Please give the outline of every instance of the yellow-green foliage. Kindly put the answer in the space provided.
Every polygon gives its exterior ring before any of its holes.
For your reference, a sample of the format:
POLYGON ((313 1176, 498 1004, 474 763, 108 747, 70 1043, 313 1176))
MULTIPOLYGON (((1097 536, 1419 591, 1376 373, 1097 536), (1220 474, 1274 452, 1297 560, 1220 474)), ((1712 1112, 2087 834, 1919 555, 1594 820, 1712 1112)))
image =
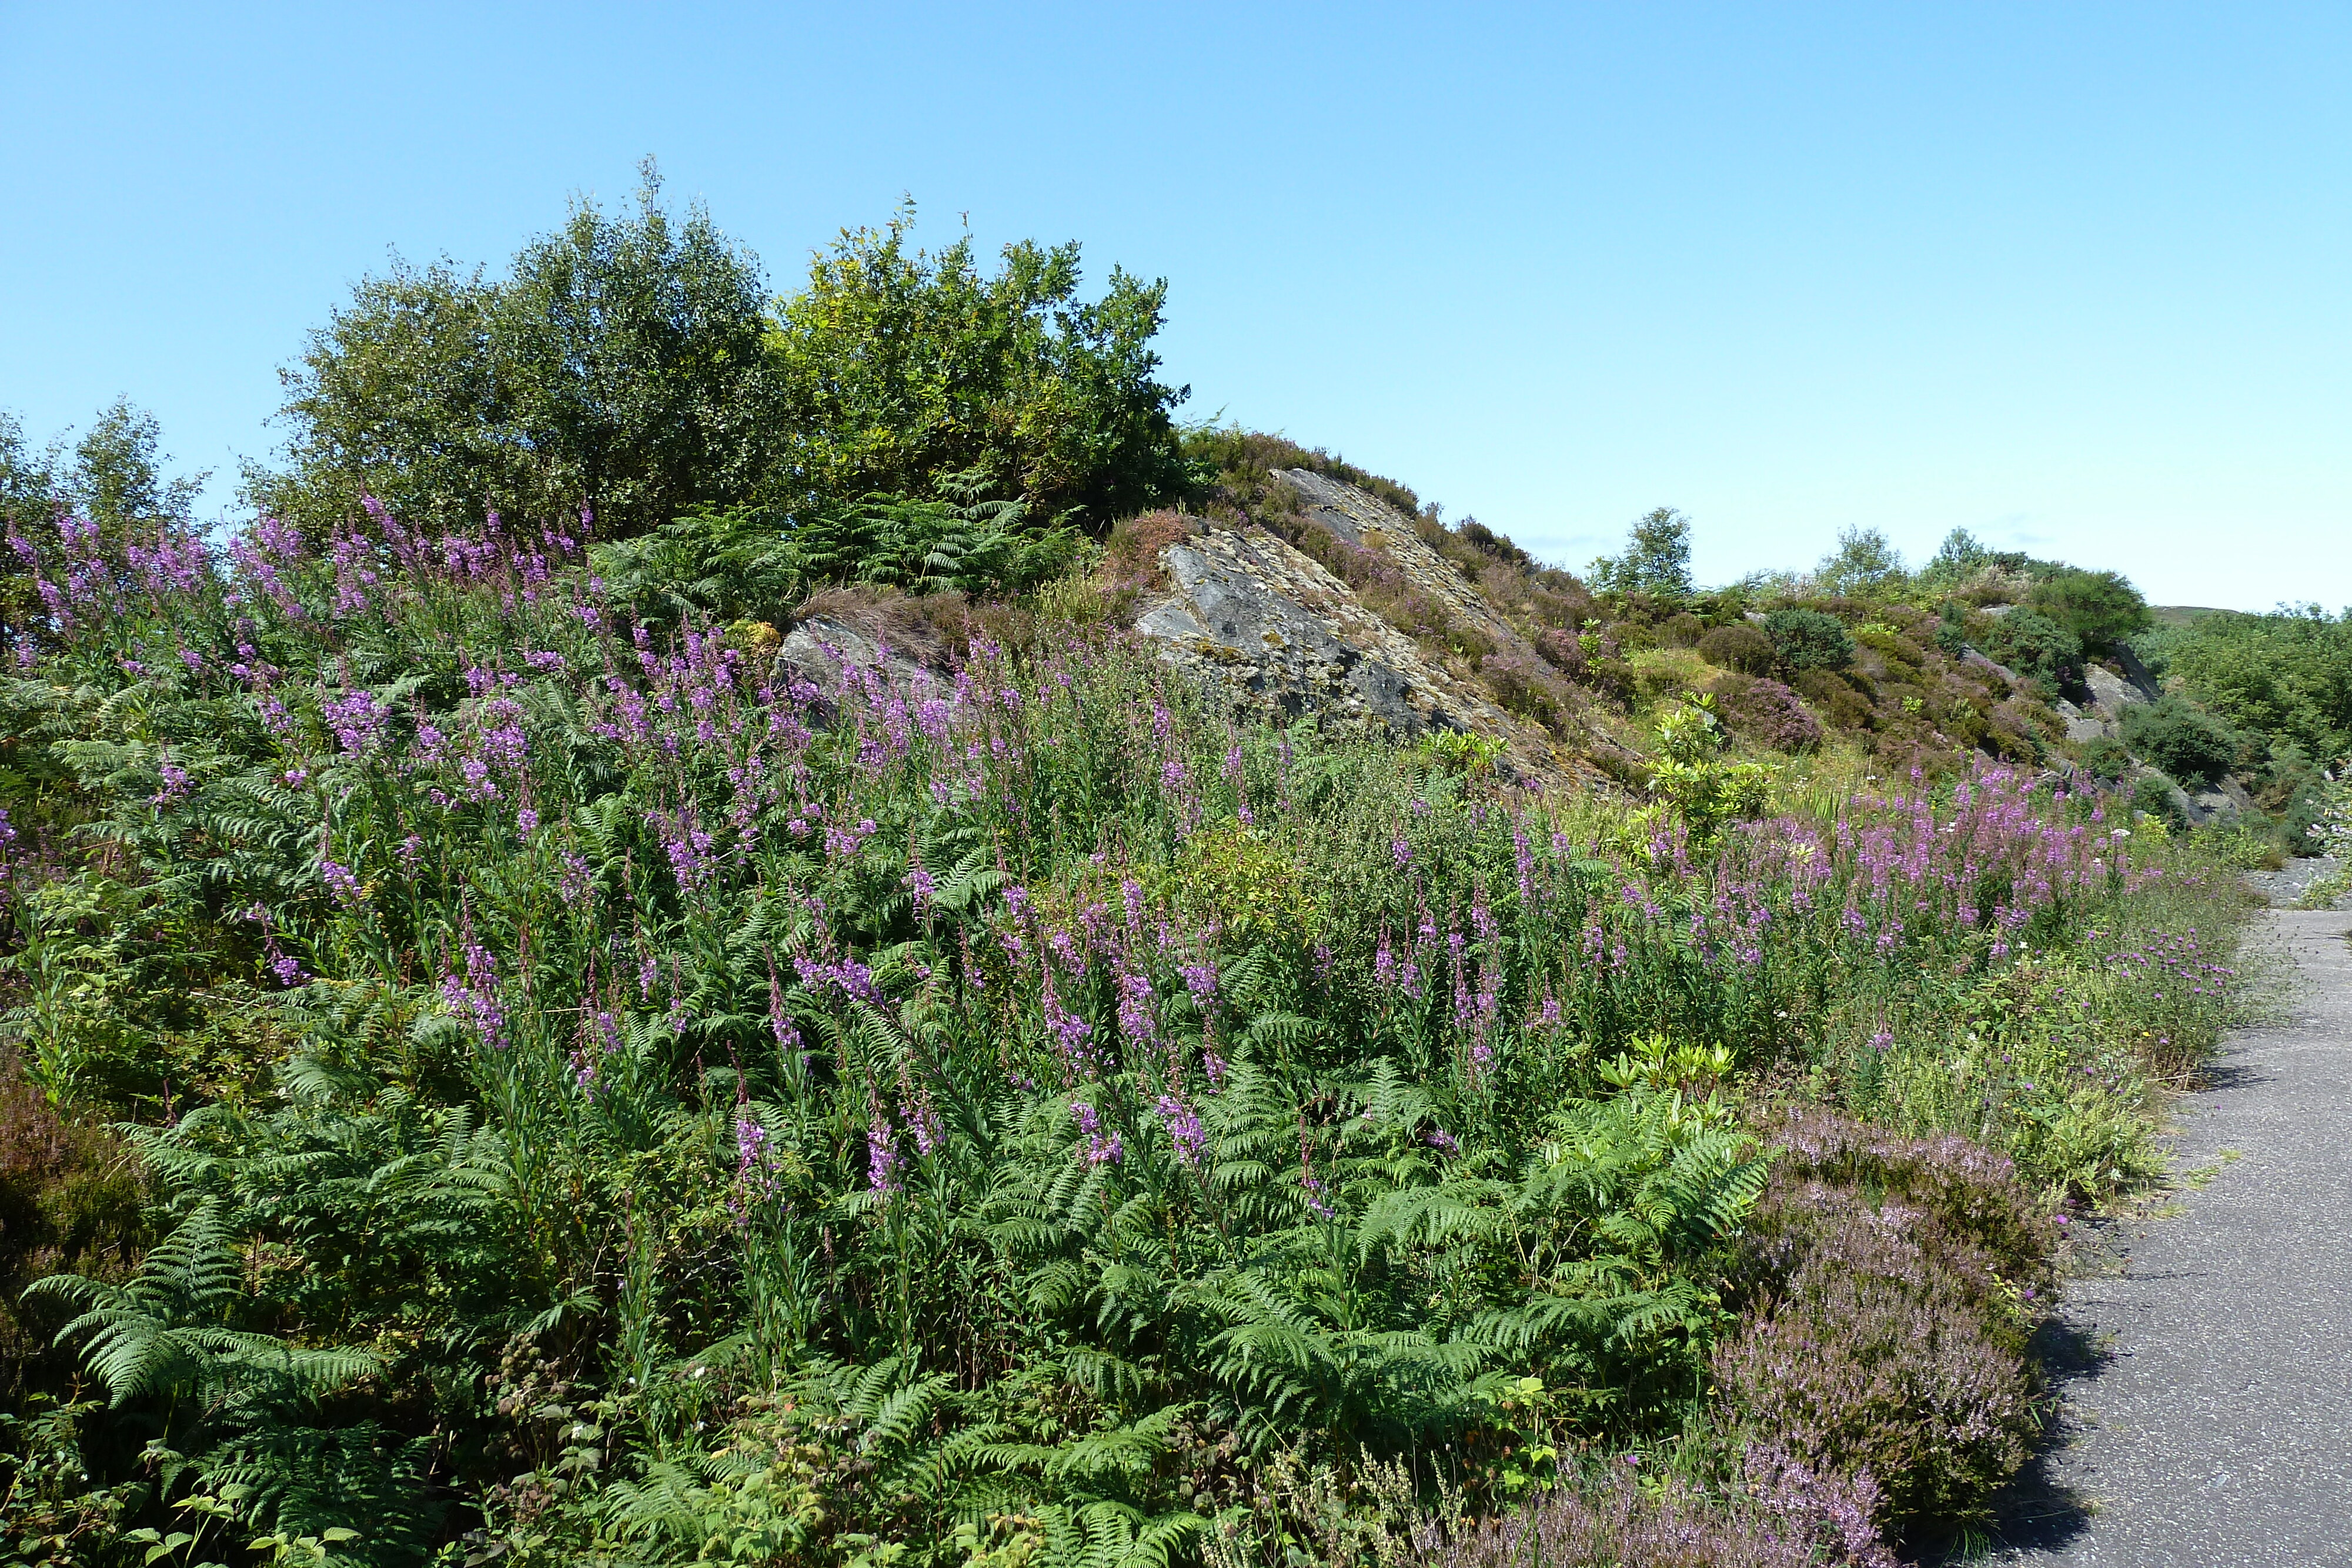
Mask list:
POLYGON ((1318 925, 1318 900, 1303 883, 1298 868, 1269 833, 1254 828, 1230 825, 1197 834, 1188 844, 1186 854, 1164 867, 1157 876, 1158 891, 1196 922, 1222 931, 1223 944, 1238 953, 1265 943, 1294 948, 1304 946, 1318 925))

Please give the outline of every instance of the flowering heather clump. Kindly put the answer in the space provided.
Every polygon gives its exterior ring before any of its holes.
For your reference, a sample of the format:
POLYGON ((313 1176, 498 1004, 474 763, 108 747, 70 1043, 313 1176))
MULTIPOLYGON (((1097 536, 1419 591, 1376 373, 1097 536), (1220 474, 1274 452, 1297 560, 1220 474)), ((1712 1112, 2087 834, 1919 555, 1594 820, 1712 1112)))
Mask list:
POLYGON ((1759 1119, 1758 1131, 1781 1155, 1776 1165, 1774 1192, 1805 1180, 1870 1192, 1932 1214, 1948 1234, 1986 1253, 2008 1280, 2025 1285, 2044 1285, 2058 1238, 2050 1215, 2021 1181, 2014 1162, 1956 1134, 1912 1139, 1816 1106, 1787 1107, 1759 1119))
POLYGON ((1906 1140, 1814 1110, 1768 1124, 1786 1152, 1740 1242, 1732 1282, 1745 1307, 1739 1325, 1714 1354, 1716 1380, 1740 1413, 1798 1464, 1867 1482, 1877 1492, 1877 1523, 1890 1530, 1973 1516, 2024 1461, 2037 1422, 2022 1349, 2028 1322, 2019 1305, 2045 1285, 2054 1228, 2034 1213, 2008 1161, 1958 1138, 1906 1140))
POLYGON ((1654 1491, 1639 1485, 1629 1465, 1588 1486, 1566 1485, 1543 1492, 1523 1507, 1452 1532, 1430 1526, 1414 1538, 1412 1561, 1423 1568, 1894 1568, 1895 1559, 1853 1515, 1851 1486, 1825 1485, 1783 1464, 1758 1478, 1759 1497, 1724 1500, 1704 1497, 1672 1480, 1654 1491))
POLYGON ((1811 750, 1820 745, 1823 736, 1820 724, 1788 686, 1771 679, 1725 677, 1713 688, 1718 708, 1727 725, 1745 739, 1777 750, 1794 753, 1811 750))

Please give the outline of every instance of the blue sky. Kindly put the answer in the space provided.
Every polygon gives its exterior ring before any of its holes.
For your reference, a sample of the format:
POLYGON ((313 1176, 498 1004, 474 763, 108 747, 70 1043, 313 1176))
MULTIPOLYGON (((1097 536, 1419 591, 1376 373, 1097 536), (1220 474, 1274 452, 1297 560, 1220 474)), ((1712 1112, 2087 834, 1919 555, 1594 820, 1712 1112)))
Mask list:
POLYGON ((123 393, 156 411, 183 465, 219 469, 209 505, 228 507, 236 459, 269 453, 278 364, 387 251, 498 264, 580 193, 623 201, 646 152, 790 287, 814 246, 913 196, 929 237, 1080 239, 1096 278, 1115 261, 1172 284, 1164 351, 1196 417, 1217 413, 1340 452, 1571 566, 1612 545, 1634 514, 1667 503, 1694 516, 1702 578, 1811 561, 1849 525, 1879 526, 1916 559, 1950 529, 2131 573, 2157 601, 2263 608, 2281 599, 2352 604, 2351 8, 2253 5, 955 6, 35 6, 0 0, 0 402, 43 437, 123 393))

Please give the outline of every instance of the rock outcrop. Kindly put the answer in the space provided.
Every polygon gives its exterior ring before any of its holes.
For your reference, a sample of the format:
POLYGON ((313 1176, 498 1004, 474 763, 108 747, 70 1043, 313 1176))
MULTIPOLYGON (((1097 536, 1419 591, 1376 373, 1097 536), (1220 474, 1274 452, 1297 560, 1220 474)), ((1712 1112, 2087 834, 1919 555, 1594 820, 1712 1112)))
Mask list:
MULTIPOLYGON (((1139 608, 1135 629, 1160 643, 1164 657, 1213 678, 1245 703, 1289 718, 1313 713, 1341 726, 1411 738, 1433 731, 1475 732, 1500 743, 1514 771, 1537 784, 1591 780, 1599 776, 1585 755, 1616 744, 1596 728, 1577 737, 1577 747, 1499 706, 1464 664, 1408 636, 1372 610, 1349 583, 1289 543, 1260 528, 1204 524, 1193 537, 1164 547, 1159 558, 1169 589, 1139 608)), ((1542 669, 1541 657, 1463 574, 1421 538, 1412 519, 1367 493, 1306 469, 1276 472, 1299 493, 1306 522, 1383 559, 1415 591, 1501 655, 1542 669)))

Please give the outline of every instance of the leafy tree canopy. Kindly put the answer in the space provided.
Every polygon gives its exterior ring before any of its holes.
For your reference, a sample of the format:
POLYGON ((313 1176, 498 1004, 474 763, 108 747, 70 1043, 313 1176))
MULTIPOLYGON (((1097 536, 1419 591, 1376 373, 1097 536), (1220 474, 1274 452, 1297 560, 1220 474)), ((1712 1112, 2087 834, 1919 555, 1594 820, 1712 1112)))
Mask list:
POLYGON ((1079 300, 1078 246, 1008 246, 996 276, 982 276, 967 238, 934 256, 909 246, 910 209, 882 229, 848 231, 813 264, 807 292, 771 302, 757 257, 726 238, 700 206, 672 216, 650 161, 634 210, 614 215, 583 200, 560 229, 524 246, 502 281, 442 261, 366 278, 286 371, 287 468, 247 476, 254 500, 284 517, 318 526, 354 517, 373 496, 410 527, 447 531, 496 509, 542 521, 589 506, 605 537, 632 537, 680 517, 765 504, 797 511, 854 505, 875 492, 929 497, 942 476, 977 473, 993 496, 1024 501, 1041 521, 1076 512, 1095 527, 1183 492, 1187 474, 1170 413, 1185 393, 1154 380, 1164 288, 1116 271, 1099 301, 1079 300))
POLYGON ((785 448, 768 486, 774 498, 794 503, 887 492, 924 494, 935 475, 976 471, 997 494, 1020 497, 1048 517, 1077 509, 1096 528, 1183 492, 1189 480, 1171 413, 1190 389, 1171 389, 1155 379, 1160 360, 1150 345, 1161 324, 1165 280, 1146 284, 1116 267, 1101 301, 1079 302, 1079 246, 1008 245, 993 277, 980 272, 969 235, 935 255, 910 246, 911 206, 881 228, 847 231, 812 264, 808 289, 786 300, 767 344, 780 383, 785 448))
POLYGON ((1901 552, 1876 528, 1849 528, 1840 532, 1837 548, 1823 559, 1816 573, 1824 591, 1841 596, 1870 598, 1883 597, 1900 589, 1908 578, 1901 552))
POLYGON ((1693 526, 1689 518, 1675 508, 1660 507, 1636 520, 1630 528, 1626 551, 1620 557, 1596 559, 1589 573, 1595 587, 1603 592, 1646 595, 1671 601, 1688 599, 1696 591, 1690 565, 1693 526))
POLYGON ((576 203, 564 227, 523 247, 504 283, 440 263, 419 268, 395 259, 387 276, 368 278, 312 338, 299 364, 286 371, 289 472, 251 476, 256 499, 285 517, 320 525, 358 515, 362 495, 376 496, 413 527, 457 528, 494 508, 544 519, 588 505, 611 532, 636 532, 684 511, 741 500, 761 472, 772 418, 761 338, 768 326, 757 260, 728 241, 698 205, 675 222, 660 203, 658 176, 648 161, 634 214, 612 217, 590 202, 576 203))
POLYGON ((2200 616, 2186 626, 2159 629, 2141 635, 2133 644, 2162 676, 2179 676, 2192 695, 2238 727, 2294 743, 2311 757, 2329 760, 2352 753, 2352 612, 2334 617, 2309 604, 2264 615, 2220 612, 2200 616))

